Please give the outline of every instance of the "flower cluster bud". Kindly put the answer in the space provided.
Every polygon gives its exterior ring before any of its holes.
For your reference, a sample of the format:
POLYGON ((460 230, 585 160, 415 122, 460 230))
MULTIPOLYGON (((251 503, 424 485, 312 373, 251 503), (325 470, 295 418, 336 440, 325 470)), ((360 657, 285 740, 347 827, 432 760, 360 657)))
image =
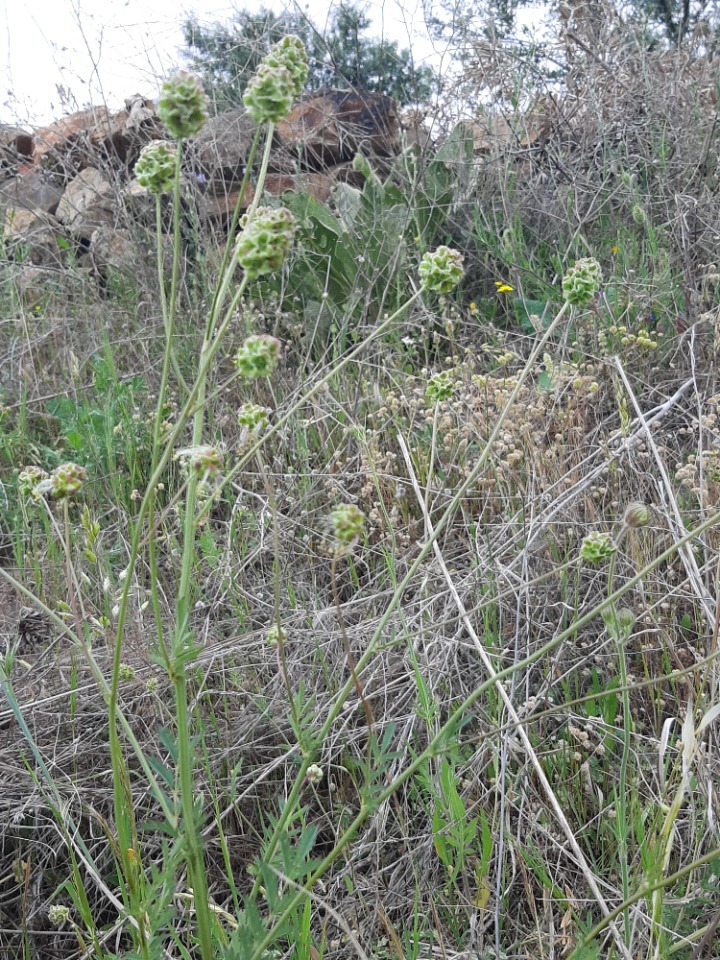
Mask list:
POLYGON ((330 525, 337 544, 342 548, 349 548, 359 539, 363 532, 365 520, 365 516, 357 506, 348 504, 335 507, 330 514, 330 525))
POLYGON ((244 227, 238 239, 235 250, 236 257, 249 280, 277 271, 281 268, 291 248, 294 238, 296 226, 295 219, 290 211, 281 207, 276 208, 260 207, 250 221, 244 227))
POLYGON ((426 389, 426 397, 430 400, 435 403, 450 399, 453 393, 454 385, 451 374, 447 371, 442 371, 431 378, 426 389))
POLYGON ((30 465, 23 468, 18 475, 18 487, 22 496, 27 499, 38 500, 42 493, 42 488, 38 492, 38 486, 43 483, 47 484, 49 477, 46 471, 40 467, 35 465, 30 465))
POLYGON ((633 528, 638 528, 647 525, 649 521, 649 511, 647 506, 641 502, 637 501, 629 503, 625 510, 623 519, 625 526, 633 528))
POLYGON ((423 290, 446 294, 453 290, 463 277, 463 257, 459 252, 446 246, 440 246, 433 252, 429 252, 424 255, 419 266, 420 283, 423 290))
POLYGON ((158 103, 158 114, 169 135, 178 140, 195 136, 203 126, 208 116, 207 100, 199 80, 182 70, 170 78, 163 84, 158 103))
POLYGON ((323 769, 317 764, 311 764, 308 768, 306 774, 307 780, 312 784, 317 784, 322 781, 324 774, 323 769))
POLYGON ((602 273, 600 265, 594 258, 581 258, 566 273, 562 281, 562 290, 567 303, 578 306, 585 306, 590 302, 600 289, 602 282, 602 273))
POLYGON ((242 427, 250 434, 258 433, 265 429, 268 423, 268 409, 257 404, 249 402, 242 404, 238 411, 238 423, 242 427))
POLYGON ((136 163, 134 171, 137 182, 151 193, 156 195, 171 192, 174 185, 176 169, 176 151, 171 143, 161 140, 156 140, 149 143, 144 146, 136 163))
POLYGON ((302 41, 293 36, 287 36, 274 45, 261 63, 245 89, 243 102, 252 120, 259 124, 267 121, 276 122, 289 114, 294 101, 301 93, 309 72, 306 52, 302 41))
POLYGON ((580 549, 580 557, 585 561, 594 564, 598 564, 611 557, 617 550, 617 546, 609 533, 593 531, 584 539, 580 549))
POLYGON ((59 466, 54 470, 49 479, 52 483, 52 494, 54 498, 59 499, 72 496, 79 491, 87 480, 87 473, 84 468, 72 462, 68 462, 59 466))
POLYGON ((58 904, 52 904, 48 909, 48 919, 51 925, 57 928, 64 926, 70 919, 70 911, 67 906, 58 904))
POLYGON ((261 334, 248 337, 238 351, 234 359, 234 364, 239 374, 245 378, 252 379, 270 376, 277 365, 280 355, 280 342, 272 336, 261 334))

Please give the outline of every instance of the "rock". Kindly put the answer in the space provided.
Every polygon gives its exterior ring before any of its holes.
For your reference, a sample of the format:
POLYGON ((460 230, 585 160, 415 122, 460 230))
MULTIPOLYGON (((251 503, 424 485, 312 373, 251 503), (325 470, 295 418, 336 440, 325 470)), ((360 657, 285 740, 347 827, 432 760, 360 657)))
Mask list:
POLYGON ((397 102, 392 98, 378 94, 332 90, 297 103, 288 117, 278 122, 276 132, 278 144, 290 155, 300 156, 308 168, 320 169, 351 160, 358 151, 389 157, 397 152, 399 139, 399 122, 397 102))
POLYGON ((59 267, 66 259, 72 244, 63 236, 62 227, 55 218, 41 210, 21 210, 8 209, 3 224, 3 235, 4 247, 9 259, 38 266, 59 267))
MULTIPOLYGON (((240 189, 230 191, 223 195, 217 195, 210 193, 198 196, 197 201, 198 215, 201 223, 217 226, 228 227, 240 196, 240 189)), ((246 188, 241 209, 246 209, 250 206, 253 196, 253 187, 249 183, 246 188)))
MULTIPOLYGON (((273 196, 278 196, 287 191, 296 192, 305 191, 317 200, 324 203, 328 200, 335 182, 331 177, 320 173, 304 173, 295 175, 275 174, 267 174, 264 191, 273 196)), ((222 195, 207 194, 198 198, 198 211, 201 222, 211 223, 215 225, 228 226, 233 214, 240 195, 240 190, 235 190, 222 195)), ((253 201, 253 186, 248 183, 241 209, 247 209, 253 201)))
POLYGON ((15 173, 19 171, 25 162, 32 156, 33 148, 33 136, 21 128, 10 125, 0 124, 0 175, 9 171, 15 173))
POLYGON ((114 224, 114 205, 116 191, 113 185, 102 172, 93 168, 87 168, 76 177, 67 187, 58 205, 56 215, 59 221, 69 227, 74 234, 89 237, 97 227, 114 224))
POLYGON ((50 296, 57 292, 61 275, 58 271, 28 264, 23 264, 17 271, 13 277, 14 285, 20 300, 25 306, 31 308, 40 304, 50 296))
POLYGON ((91 234, 89 252, 93 266, 101 273, 111 268, 129 275, 136 275, 138 270, 140 253, 137 246, 133 241, 130 232, 126 230, 116 230, 110 227, 101 226, 91 234))
POLYGON ((111 136, 112 128, 112 118, 110 112, 104 107, 87 110, 72 114, 36 131, 33 163, 60 172, 69 180, 92 163, 96 156, 94 145, 98 137, 111 136))
POLYGON ((25 210, 41 210, 47 213, 54 214, 64 191, 63 187, 56 182, 53 177, 39 169, 31 169, 21 175, 0 184, 0 206, 6 209, 25 210))
POLYGON ((240 184, 255 132, 256 126, 243 108, 238 108, 209 119, 204 125, 190 146, 190 163, 198 175, 206 179, 209 192, 222 195, 229 185, 240 184))
POLYGON ((332 177, 326 174, 309 172, 290 175, 280 174, 268 174, 265 183, 265 191, 272 195, 277 196, 287 191, 297 193, 302 191, 306 192, 320 202, 324 203, 328 200, 335 182, 332 177))

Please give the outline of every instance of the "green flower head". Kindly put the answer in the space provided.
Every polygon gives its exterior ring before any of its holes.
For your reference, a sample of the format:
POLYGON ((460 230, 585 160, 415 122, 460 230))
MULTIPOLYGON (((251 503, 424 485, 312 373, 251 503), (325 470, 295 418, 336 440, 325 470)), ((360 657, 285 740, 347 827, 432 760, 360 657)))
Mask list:
POLYGON ((258 433, 265 429, 268 423, 268 409, 252 402, 247 402, 240 407, 238 411, 238 423, 242 427, 250 434, 258 433))
POLYGON ((236 354, 234 361, 235 366, 241 376, 250 379, 269 376, 273 371, 279 361, 280 351, 280 342, 275 338, 269 335, 253 335, 247 338, 236 354))
POLYGON ((255 279, 265 274, 278 271, 282 266, 292 245, 297 224, 291 212, 283 207, 275 208, 260 207, 250 222, 244 228, 238 239, 236 247, 236 257, 249 279, 255 279))
POLYGON ((450 399, 453 393, 454 386, 452 378, 448 371, 442 371, 431 378, 426 389, 426 397, 435 403, 450 399))
POLYGON ((243 101, 248 113, 253 121, 258 124, 268 121, 276 122, 289 114, 296 96, 294 91, 296 86, 293 75, 285 65, 272 66, 264 61, 248 84, 243 95, 243 101))
POLYGON ((447 294, 459 283, 463 275, 463 257, 459 252, 446 246, 440 246, 433 252, 429 252, 424 255, 419 267, 420 282, 423 290, 431 291, 441 294, 447 294))
POLYGON ((599 290, 602 283, 602 273, 600 265, 594 258, 581 258, 566 273, 562 281, 562 290, 567 303, 578 306, 584 306, 588 304, 599 290))
POLYGON ((169 135, 179 140, 195 136, 206 121, 208 114, 206 98, 199 80, 185 72, 181 71, 166 81, 161 90, 158 105, 158 114, 169 135))
POLYGON ((158 195, 172 191, 174 184, 176 168, 176 151, 172 144, 166 141, 153 141, 145 145, 142 150, 135 166, 135 176, 139 184, 147 189, 150 193, 158 195))
POLYGON ((67 906, 58 904, 52 904, 48 909, 48 920, 52 926, 59 928, 69 922, 70 918, 70 911, 67 906))
POLYGON ((49 479, 52 485, 51 491, 54 498, 60 499, 72 496, 80 490, 86 481, 87 477, 87 473, 84 468, 72 462, 68 462, 59 466, 54 470, 49 479))
POLYGON ((593 531, 584 539, 580 549, 580 557, 588 563, 598 564, 613 556, 617 549, 616 545, 609 533, 593 531))
POLYGON ((308 59, 304 43, 296 36, 291 35, 284 37, 272 47, 268 54, 264 59, 264 63, 272 67, 285 67, 291 75, 293 80, 293 98, 299 97, 306 83, 309 73, 308 59))
POLYGON ((365 520, 365 516, 357 506, 345 504, 336 507, 330 512, 329 523, 341 553, 347 550, 359 539, 363 532, 365 520))
POLYGON ((46 471, 40 467, 35 465, 30 465, 23 468, 18 476, 18 487, 21 494, 24 498, 34 500, 39 500, 42 492, 37 490, 39 484, 44 481, 48 481, 48 475, 46 471))

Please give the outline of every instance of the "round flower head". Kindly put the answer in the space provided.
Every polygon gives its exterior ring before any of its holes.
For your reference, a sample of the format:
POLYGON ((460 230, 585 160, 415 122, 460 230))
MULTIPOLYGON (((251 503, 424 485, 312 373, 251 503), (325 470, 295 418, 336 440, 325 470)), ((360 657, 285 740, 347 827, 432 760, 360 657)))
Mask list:
POLYGON ((72 462, 68 462, 59 466, 54 470, 49 479, 52 484, 52 495, 57 499, 65 498, 73 495, 81 489, 87 478, 87 473, 84 468, 72 462))
POLYGON ((616 610, 615 615, 618 625, 623 631, 631 631, 636 621, 636 615, 632 610, 626 607, 616 610))
POLYGON ((446 371, 442 371, 431 378, 426 389, 426 395, 432 402, 438 402, 449 399, 453 393, 453 381, 450 373, 446 371))
POLYGON ((623 519, 626 526, 633 528, 638 528, 647 525, 649 518, 649 513, 648 508, 643 502, 632 502, 626 507, 623 519))
POLYGON ((296 96, 295 91, 296 85, 292 74, 288 68, 281 64, 274 67, 263 61, 248 84, 243 95, 243 102, 252 120, 258 124, 268 121, 276 122, 289 114, 296 96))
POLYGON ((236 245, 236 257, 249 279, 255 279, 265 274, 278 271, 285 260, 293 243, 296 225, 293 215, 283 207, 274 208, 260 207, 250 222, 242 231, 236 245))
POLYGON ((308 781, 313 784, 317 784, 322 781, 324 774, 323 769, 317 764, 312 764, 307 768, 306 776, 308 781))
POLYGON ((350 548, 353 544, 362 534, 364 527, 365 517, 361 510, 355 505, 341 505, 336 507, 331 511, 329 520, 332 531, 339 547, 343 550, 350 548))
POLYGON ((419 272, 422 289, 443 294, 449 293, 460 281, 463 275, 463 257, 459 252, 446 246, 439 246, 436 251, 426 253, 423 257, 419 267, 419 272))
POLYGON ((48 919, 51 925, 55 927, 60 928, 70 920, 70 911, 67 906, 58 904, 52 904, 48 909, 48 919))
POLYGON ((48 475, 46 471, 40 467, 35 465, 31 465, 23 468, 18 477, 18 487, 20 492, 23 497, 34 500, 39 498, 37 488, 40 483, 48 479, 48 475))
POLYGON ((576 262, 574 266, 569 269, 562 281, 562 290, 565 298, 571 305, 582 306, 588 304, 599 290, 602 283, 602 273, 600 265, 594 258, 582 258, 576 262))
POLYGON ((176 168, 176 153, 173 145, 166 141, 152 141, 143 148, 137 161, 134 172, 138 183, 147 189, 150 193, 158 195, 172 191, 174 184, 176 168))
POLYGON ((280 342, 275 338, 269 335, 252 335, 246 339, 244 343, 239 349, 235 357, 234 364, 240 375, 249 379, 255 379, 270 375, 278 362, 280 354, 280 342))
POLYGON ((301 94, 309 74, 309 68, 306 50, 302 41, 296 36, 291 35, 284 37, 272 47, 263 62, 271 67, 284 66, 291 75, 293 82, 293 95, 296 99, 301 94))
POLYGON ((588 563, 598 564, 611 557, 616 552, 617 547, 610 534, 606 532, 601 532, 593 531, 584 539, 580 549, 580 557, 588 563))
POLYGON ((252 402, 247 402, 240 407, 238 411, 238 422, 250 435, 261 431, 268 425, 268 409, 252 402))
POLYGON ((177 140, 195 136, 208 118, 207 101, 199 80, 185 72, 181 71, 166 81, 161 90, 158 105, 158 114, 169 134, 177 140))

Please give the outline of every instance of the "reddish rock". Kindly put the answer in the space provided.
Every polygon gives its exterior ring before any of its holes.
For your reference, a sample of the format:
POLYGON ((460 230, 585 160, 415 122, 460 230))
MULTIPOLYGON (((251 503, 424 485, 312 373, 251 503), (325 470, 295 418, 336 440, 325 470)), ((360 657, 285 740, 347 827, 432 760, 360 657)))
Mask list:
POLYGON ((265 183, 265 189, 269 194, 277 196, 287 191, 298 193, 302 191, 306 192, 320 202, 324 203, 328 200, 335 182, 332 177, 322 173, 301 173, 292 175, 278 174, 268 174, 265 183))
POLYGON ((390 97, 368 93, 362 94, 345 91, 329 91, 298 103, 288 117, 278 122, 276 132, 279 145, 289 153, 301 157, 305 165, 311 168, 322 169, 351 159, 359 151, 384 156, 395 154, 398 146, 399 123, 397 102, 390 97))
POLYGON ((33 147, 33 136, 21 128, 9 125, 0 124, 0 173, 12 172, 17 173, 32 155, 33 147))
MULTIPOLYGON (((304 173, 295 175, 275 174, 268 174, 265 181, 265 190, 269 195, 278 196, 287 191, 296 192, 305 191, 320 202, 327 202, 335 182, 330 176, 318 173, 304 173)), ((231 219, 240 195, 240 190, 234 190, 222 195, 207 194, 198 198, 198 208, 201 221, 227 226, 231 219)), ((254 193, 252 185, 247 186, 243 200, 242 209, 247 209, 252 202, 254 193)))

